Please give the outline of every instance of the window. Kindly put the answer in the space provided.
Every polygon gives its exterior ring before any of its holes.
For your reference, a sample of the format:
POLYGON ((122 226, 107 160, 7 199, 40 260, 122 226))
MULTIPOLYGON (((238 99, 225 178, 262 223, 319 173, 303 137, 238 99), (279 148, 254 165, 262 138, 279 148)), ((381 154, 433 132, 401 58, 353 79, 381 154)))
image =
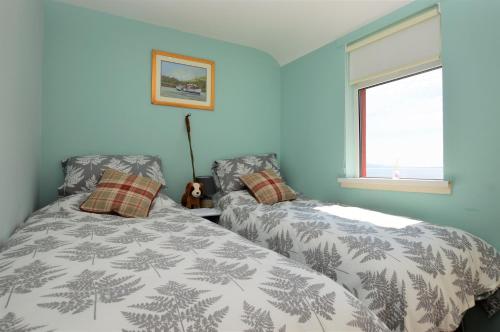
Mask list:
POLYGON ((443 112, 441 48, 441 17, 438 6, 433 6, 346 45, 346 69, 345 160, 344 177, 338 179, 341 186, 347 188, 447 194, 451 193, 451 183, 444 179, 443 148, 443 112))
POLYGON ((360 176, 372 178, 415 179, 443 179, 443 118, 442 95, 442 69, 438 68, 358 90, 360 149, 360 176))

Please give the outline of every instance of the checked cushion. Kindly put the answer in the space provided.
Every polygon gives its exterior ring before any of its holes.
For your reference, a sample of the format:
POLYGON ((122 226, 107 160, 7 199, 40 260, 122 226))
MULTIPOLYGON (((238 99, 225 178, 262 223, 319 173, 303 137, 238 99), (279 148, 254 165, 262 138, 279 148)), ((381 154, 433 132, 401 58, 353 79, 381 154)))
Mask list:
POLYGON ((268 169, 247 175, 240 176, 241 181, 245 184, 250 192, 256 199, 259 203, 266 204, 272 204, 283 201, 293 200, 296 198, 296 194, 283 180, 274 170, 268 169))
POLYGON ((149 178, 136 175, 132 175, 111 169, 106 169, 95 189, 84 203, 80 207, 81 211, 106 214, 114 213, 124 217, 132 217, 136 218, 147 217, 153 201, 161 188, 161 184, 149 178))

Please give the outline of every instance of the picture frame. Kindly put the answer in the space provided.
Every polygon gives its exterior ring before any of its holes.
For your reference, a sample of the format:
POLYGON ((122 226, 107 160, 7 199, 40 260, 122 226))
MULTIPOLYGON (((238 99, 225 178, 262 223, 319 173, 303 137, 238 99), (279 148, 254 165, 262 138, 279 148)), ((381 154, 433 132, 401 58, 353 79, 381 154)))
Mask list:
POLYGON ((151 90, 152 88, 151 100, 152 104, 159 105, 189 108, 213 111, 215 102, 215 62, 205 59, 198 58, 157 50, 152 50, 152 79, 151 90))

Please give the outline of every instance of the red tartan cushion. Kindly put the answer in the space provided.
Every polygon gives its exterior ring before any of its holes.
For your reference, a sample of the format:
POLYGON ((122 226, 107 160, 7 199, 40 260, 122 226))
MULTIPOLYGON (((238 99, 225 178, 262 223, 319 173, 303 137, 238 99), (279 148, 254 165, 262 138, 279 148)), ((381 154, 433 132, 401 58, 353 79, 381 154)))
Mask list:
POLYGON ((241 176, 240 179, 245 184, 252 195, 256 198, 259 203, 268 204, 273 204, 278 202, 292 200, 296 198, 296 194, 289 186, 285 184, 281 177, 278 176, 275 171, 269 169, 255 173, 241 176))
POLYGON ((149 178, 135 175, 131 175, 111 169, 107 169, 103 174, 95 190, 80 207, 81 211, 96 213, 115 213, 124 217, 147 217, 152 203, 161 188, 161 184, 149 178))

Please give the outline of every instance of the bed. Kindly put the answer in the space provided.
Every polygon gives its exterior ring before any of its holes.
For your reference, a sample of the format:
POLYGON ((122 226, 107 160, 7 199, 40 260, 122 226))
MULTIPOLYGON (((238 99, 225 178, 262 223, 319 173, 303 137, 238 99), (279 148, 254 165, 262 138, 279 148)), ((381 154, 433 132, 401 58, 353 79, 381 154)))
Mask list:
POLYGON ((455 228, 438 226, 428 223, 357 208, 326 204, 319 201, 302 198, 272 205, 259 204, 246 190, 234 190, 220 196, 216 204, 221 210, 220 224, 253 242, 310 267, 343 285, 370 308, 393 331, 453 331, 459 327, 463 314, 474 305, 476 300, 486 298, 497 290, 500 284, 500 255, 493 247, 477 237, 455 228))
POLYGON ((387 331, 385 325, 355 297, 329 278, 259 246, 207 220, 195 216, 162 194, 157 198, 147 219, 135 219, 81 212, 78 208, 88 195, 83 193, 67 196, 36 212, 11 237, 0 252, 0 330, 11 331, 204 331, 387 331))

